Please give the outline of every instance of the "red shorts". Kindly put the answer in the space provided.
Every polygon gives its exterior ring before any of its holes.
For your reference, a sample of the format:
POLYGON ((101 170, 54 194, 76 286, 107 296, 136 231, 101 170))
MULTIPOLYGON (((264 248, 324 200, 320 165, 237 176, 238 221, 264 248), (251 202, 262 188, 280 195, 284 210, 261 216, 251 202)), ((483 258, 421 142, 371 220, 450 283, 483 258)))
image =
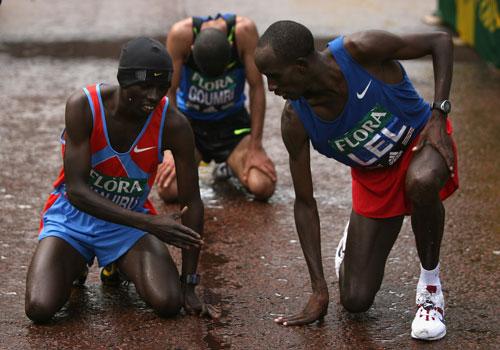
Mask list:
MULTIPOLYGON (((351 168, 352 184, 352 195, 353 211, 366 217, 375 218, 385 218, 403 215, 409 215, 411 212, 411 205, 406 196, 405 189, 405 182, 407 170, 413 157, 412 149, 417 142, 419 138, 418 135, 396 164, 391 167, 371 170, 359 168, 351 168)), ((450 177, 439 193, 441 200, 443 200, 450 196, 458 187, 457 151, 455 143, 453 141, 453 148, 455 155, 454 176, 450 177)), ((452 135, 452 127, 450 121, 447 119, 447 134, 452 135)))

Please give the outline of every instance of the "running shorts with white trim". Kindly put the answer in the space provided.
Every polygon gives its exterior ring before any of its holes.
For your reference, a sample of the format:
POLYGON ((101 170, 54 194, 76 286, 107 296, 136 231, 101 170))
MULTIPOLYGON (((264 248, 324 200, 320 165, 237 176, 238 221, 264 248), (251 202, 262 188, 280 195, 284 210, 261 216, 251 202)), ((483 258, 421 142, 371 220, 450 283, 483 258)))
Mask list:
POLYGON ((131 227, 112 223, 99 219, 75 208, 68 200, 65 192, 60 192, 56 190, 50 195, 48 202, 53 202, 43 213, 40 232, 38 239, 41 240, 50 236, 57 237, 67 242, 83 256, 89 266, 93 263, 96 256, 100 267, 105 266, 117 260, 131 249, 141 237, 148 233, 131 227))

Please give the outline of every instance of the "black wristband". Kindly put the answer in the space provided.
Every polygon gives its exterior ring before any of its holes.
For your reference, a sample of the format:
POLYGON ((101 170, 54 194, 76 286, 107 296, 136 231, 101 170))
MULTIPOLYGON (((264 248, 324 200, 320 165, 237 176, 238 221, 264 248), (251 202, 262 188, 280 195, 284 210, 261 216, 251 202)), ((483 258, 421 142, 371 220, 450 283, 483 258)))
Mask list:
POLYGON ((199 274, 188 274, 186 275, 181 275, 180 277, 180 281, 185 284, 190 285, 198 285, 201 279, 199 274))

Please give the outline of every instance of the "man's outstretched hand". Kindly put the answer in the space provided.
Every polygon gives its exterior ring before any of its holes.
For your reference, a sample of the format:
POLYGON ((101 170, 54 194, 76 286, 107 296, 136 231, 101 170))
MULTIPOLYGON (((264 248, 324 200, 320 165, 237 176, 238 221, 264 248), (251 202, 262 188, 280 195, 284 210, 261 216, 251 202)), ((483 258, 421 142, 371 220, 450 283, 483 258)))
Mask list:
POLYGON ((314 292, 310 297, 308 302, 302 311, 298 314, 290 316, 279 317, 274 320, 277 323, 286 326, 296 326, 309 324, 314 322, 324 317, 327 313, 328 306, 329 300, 329 295, 327 290, 318 292, 314 292))
POLYGON ((178 212, 167 215, 151 215, 148 224, 147 231, 154 235, 165 243, 170 244, 182 249, 199 249, 203 243, 201 236, 196 232, 190 228, 176 221, 189 209, 185 206, 180 213, 178 212))
POLYGON ((253 148, 249 149, 245 160, 242 179, 246 184, 248 180, 248 176, 251 168, 255 168, 261 171, 269 177, 273 182, 277 182, 277 177, 275 167, 273 163, 266 153, 262 147, 258 148, 253 148))

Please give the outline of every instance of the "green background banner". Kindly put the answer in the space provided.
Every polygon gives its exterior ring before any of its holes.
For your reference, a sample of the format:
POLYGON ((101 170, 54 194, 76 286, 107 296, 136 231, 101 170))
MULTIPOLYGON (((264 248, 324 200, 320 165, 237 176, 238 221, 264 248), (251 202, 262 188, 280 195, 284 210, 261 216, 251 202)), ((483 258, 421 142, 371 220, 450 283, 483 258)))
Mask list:
POLYGON ((500 68, 500 0, 438 0, 438 14, 443 20, 448 25, 456 31, 464 42, 474 47, 481 57, 488 61, 493 63, 497 68, 500 68))

